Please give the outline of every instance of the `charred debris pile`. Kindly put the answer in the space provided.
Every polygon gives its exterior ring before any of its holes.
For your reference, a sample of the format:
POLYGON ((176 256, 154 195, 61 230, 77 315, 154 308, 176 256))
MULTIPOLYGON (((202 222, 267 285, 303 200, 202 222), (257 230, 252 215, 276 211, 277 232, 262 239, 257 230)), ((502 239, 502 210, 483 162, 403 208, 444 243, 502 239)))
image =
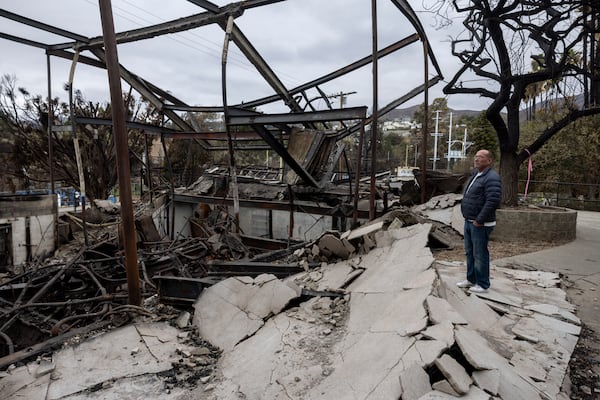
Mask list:
MULTIPOLYGON (((426 218, 421 214, 406 207, 395 207, 381 217, 366 224, 361 235, 349 236, 349 232, 328 231, 312 242, 270 240, 233 233, 231 219, 226 207, 216 207, 203 218, 193 220, 192 236, 171 240, 160 235, 152 217, 152 211, 148 205, 140 205, 136 212, 136 225, 138 240, 138 263, 143 302, 142 308, 127 304, 128 299, 124 253, 119 243, 119 209, 113 205, 98 202, 88 213, 88 218, 96 222, 86 222, 86 234, 80 229, 82 221, 75 215, 68 213, 61 216, 62 224, 70 227, 64 237, 68 239, 51 258, 24 266, 20 273, 7 273, 0 275, 0 369, 55 349, 73 337, 79 338, 93 332, 122 326, 138 316, 144 316, 153 320, 170 320, 174 325, 182 310, 190 310, 203 289, 231 276, 257 276, 266 272, 282 278, 341 259, 369 252, 375 245, 369 233, 378 230, 430 221, 433 225, 430 235, 430 246, 453 247, 459 235, 449 226, 426 218)), ((307 296, 328 296, 306 287, 302 293, 307 296)))

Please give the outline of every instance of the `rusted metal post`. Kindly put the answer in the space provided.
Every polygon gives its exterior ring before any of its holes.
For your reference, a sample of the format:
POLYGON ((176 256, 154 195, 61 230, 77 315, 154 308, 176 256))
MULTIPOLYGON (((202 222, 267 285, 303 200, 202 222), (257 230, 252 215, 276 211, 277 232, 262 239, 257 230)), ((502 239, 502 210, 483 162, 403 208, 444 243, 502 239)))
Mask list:
MULTIPOLYGON (((75 121, 74 103, 73 96, 73 85, 75 69, 78 61, 79 54, 79 50, 77 50, 73 58, 70 71, 68 84, 69 104, 71 125, 74 148, 78 172, 79 182, 79 189, 82 206, 81 218, 83 223, 84 242, 87 247, 89 245, 86 219, 85 200, 86 193, 85 176, 83 169, 79 140, 77 133, 77 125, 75 121)), ((75 203, 75 210, 77 206, 77 199, 74 199, 75 203)))
POLYGON ((288 247, 293 237, 294 231, 294 194, 292 188, 292 187, 289 183, 287 186, 288 191, 289 203, 289 208, 290 212, 289 217, 288 243, 288 247))
POLYGON ((48 107, 47 127, 48 141, 48 162, 50 171, 51 189, 51 194, 56 198, 54 198, 57 202, 56 212, 54 214, 54 244, 55 248, 58 248, 59 241, 58 234, 58 221, 59 217, 58 200, 56 197, 53 161, 53 146, 52 137, 53 115, 51 81, 51 68, 50 55, 47 54, 47 89, 48 97, 47 95, 48 107))
POLYGON ((372 119, 371 138, 371 168, 369 214, 370 221, 376 218, 375 199, 376 187, 375 183, 376 169, 376 164, 378 113, 378 61, 377 54, 378 42, 377 37, 378 33, 377 28, 377 0, 371 0, 372 26, 372 71, 373 81, 372 85, 373 93, 372 119))
POLYGON ((133 214, 127 133, 125 123, 125 110, 122 95, 114 25, 111 4, 111 0, 99 0, 99 4, 106 58, 106 63, 110 88, 112 117, 119 185, 121 208, 122 231, 124 243, 128 290, 129 304, 141 305, 141 298, 139 282, 139 272, 137 260, 137 249, 133 214))
POLYGON ((423 43, 424 63, 424 119, 422 129, 422 142, 421 146, 422 150, 421 159, 421 183, 420 181, 421 189, 421 203, 426 203, 426 188, 427 154, 427 138, 429 134, 428 131, 428 121, 429 117, 428 110, 429 87, 428 82, 428 44, 427 39, 424 35, 421 39, 423 43))
POLYGON ((233 28, 234 18, 230 15, 228 18, 225 30, 225 35, 222 56, 222 89, 223 107, 225 123, 225 128, 228 140, 229 162, 230 173, 234 205, 234 218, 235 232, 239 233, 239 194, 234 150, 233 145, 233 139, 231 133, 227 95, 227 84, 226 80, 227 62, 229 42, 231 39, 231 33, 233 28))
POLYGON ((353 218, 352 227, 355 227, 357 222, 358 216, 358 207, 359 193, 361 170, 361 160, 363 147, 364 137, 365 135, 364 118, 361 122, 360 129, 358 149, 357 154, 355 177, 355 189, 353 209, 353 218))

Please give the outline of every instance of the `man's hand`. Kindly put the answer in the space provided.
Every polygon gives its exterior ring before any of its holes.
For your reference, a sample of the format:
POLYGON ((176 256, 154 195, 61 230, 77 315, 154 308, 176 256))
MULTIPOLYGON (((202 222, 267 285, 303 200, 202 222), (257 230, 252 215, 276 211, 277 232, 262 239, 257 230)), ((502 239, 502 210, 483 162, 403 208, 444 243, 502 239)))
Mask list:
POLYGON ((473 221, 473 225, 476 227, 482 227, 483 225, 478 223, 477 221, 473 221))

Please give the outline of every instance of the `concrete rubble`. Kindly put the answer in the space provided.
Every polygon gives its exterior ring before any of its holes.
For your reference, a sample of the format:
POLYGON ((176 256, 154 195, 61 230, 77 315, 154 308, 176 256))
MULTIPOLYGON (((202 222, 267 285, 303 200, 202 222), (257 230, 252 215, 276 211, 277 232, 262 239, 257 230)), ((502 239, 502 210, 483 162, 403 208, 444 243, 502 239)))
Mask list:
MULTIPOLYGON (((266 273, 255 277, 233 276, 205 289, 196 301, 191 326, 188 315, 180 314, 174 324, 138 322, 63 348, 52 355, 0 373, 0 392, 5 399, 30 398, 63 399, 96 398, 225 399, 455 399, 502 399, 506 400, 561 399, 560 389, 581 328, 573 306, 567 302, 557 274, 493 267, 491 292, 477 296, 455 286, 455 282, 464 279, 464 264, 436 262, 427 246, 432 225, 425 223, 387 230, 379 220, 376 228, 368 225, 325 240, 343 245, 345 239, 354 249, 335 263, 324 263, 282 280, 266 273), (184 366, 194 385, 178 385, 184 366), (375 247, 365 253, 360 250, 366 236, 375 247), (306 289, 322 295, 306 296, 306 289), (195 336, 208 342, 192 341, 195 336)), ((307 252, 314 256, 324 250, 309 246, 307 252)))

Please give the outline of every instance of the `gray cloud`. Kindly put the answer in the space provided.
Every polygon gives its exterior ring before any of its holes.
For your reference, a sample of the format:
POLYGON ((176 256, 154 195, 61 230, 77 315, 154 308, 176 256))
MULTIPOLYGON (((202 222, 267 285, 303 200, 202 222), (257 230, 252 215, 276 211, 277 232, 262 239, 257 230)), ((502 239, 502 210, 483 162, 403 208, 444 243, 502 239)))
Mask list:
MULTIPOLYGON (((371 27, 370 2, 334 0, 290 1, 248 10, 235 21, 287 87, 293 87, 339 68, 371 53, 371 27)), ((224 33, 219 27, 211 26, 134 43, 119 45, 119 59, 126 68, 192 105, 221 105, 220 64, 224 33)), ((59 2, 31 1, 16 2, 1 0, 1 8, 87 36, 99 35, 102 30, 96 1, 66 0, 59 2)), ((379 62, 379 106, 383 105, 421 83, 423 79, 422 49, 418 42, 379 62)), ((112 0, 116 30, 121 31, 201 12, 200 8, 184 0, 165 3, 160 1, 112 0)), ((16 75, 19 84, 34 93, 46 94, 46 59, 43 51, 0 39, 0 72, 16 75)), ((232 44, 228 59, 228 102, 235 103, 273 94, 273 90, 265 83, 247 59, 232 44)), ((327 93, 357 91, 347 99, 347 106, 372 105, 372 77, 370 66, 322 86, 327 93)), ((400 12, 389 2, 378 1, 379 48, 413 33, 413 29, 400 12)), ((75 85, 88 99, 105 102, 108 97, 106 72, 82 65, 77 67, 75 85)), ((447 32, 433 30, 428 21, 422 21, 447 79, 458 68, 457 63, 449 54, 449 45, 446 41, 447 32)), ((68 40, 3 19, 1 31, 47 43, 60 43, 68 40)), ((54 94, 66 99, 62 85, 67 81, 70 61, 52 59, 52 82, 54 94)), ((469 96, 453 97, 448 100, 451 106, 457 108, 483 108, 482 100, 469 96)), ((430 91, 430 99, 441 96, 442 83, 430 91)), ((406 105, 423 102, 421 96, 406 105)), ((218 5, 229 3, 219 0, 218 5)))

